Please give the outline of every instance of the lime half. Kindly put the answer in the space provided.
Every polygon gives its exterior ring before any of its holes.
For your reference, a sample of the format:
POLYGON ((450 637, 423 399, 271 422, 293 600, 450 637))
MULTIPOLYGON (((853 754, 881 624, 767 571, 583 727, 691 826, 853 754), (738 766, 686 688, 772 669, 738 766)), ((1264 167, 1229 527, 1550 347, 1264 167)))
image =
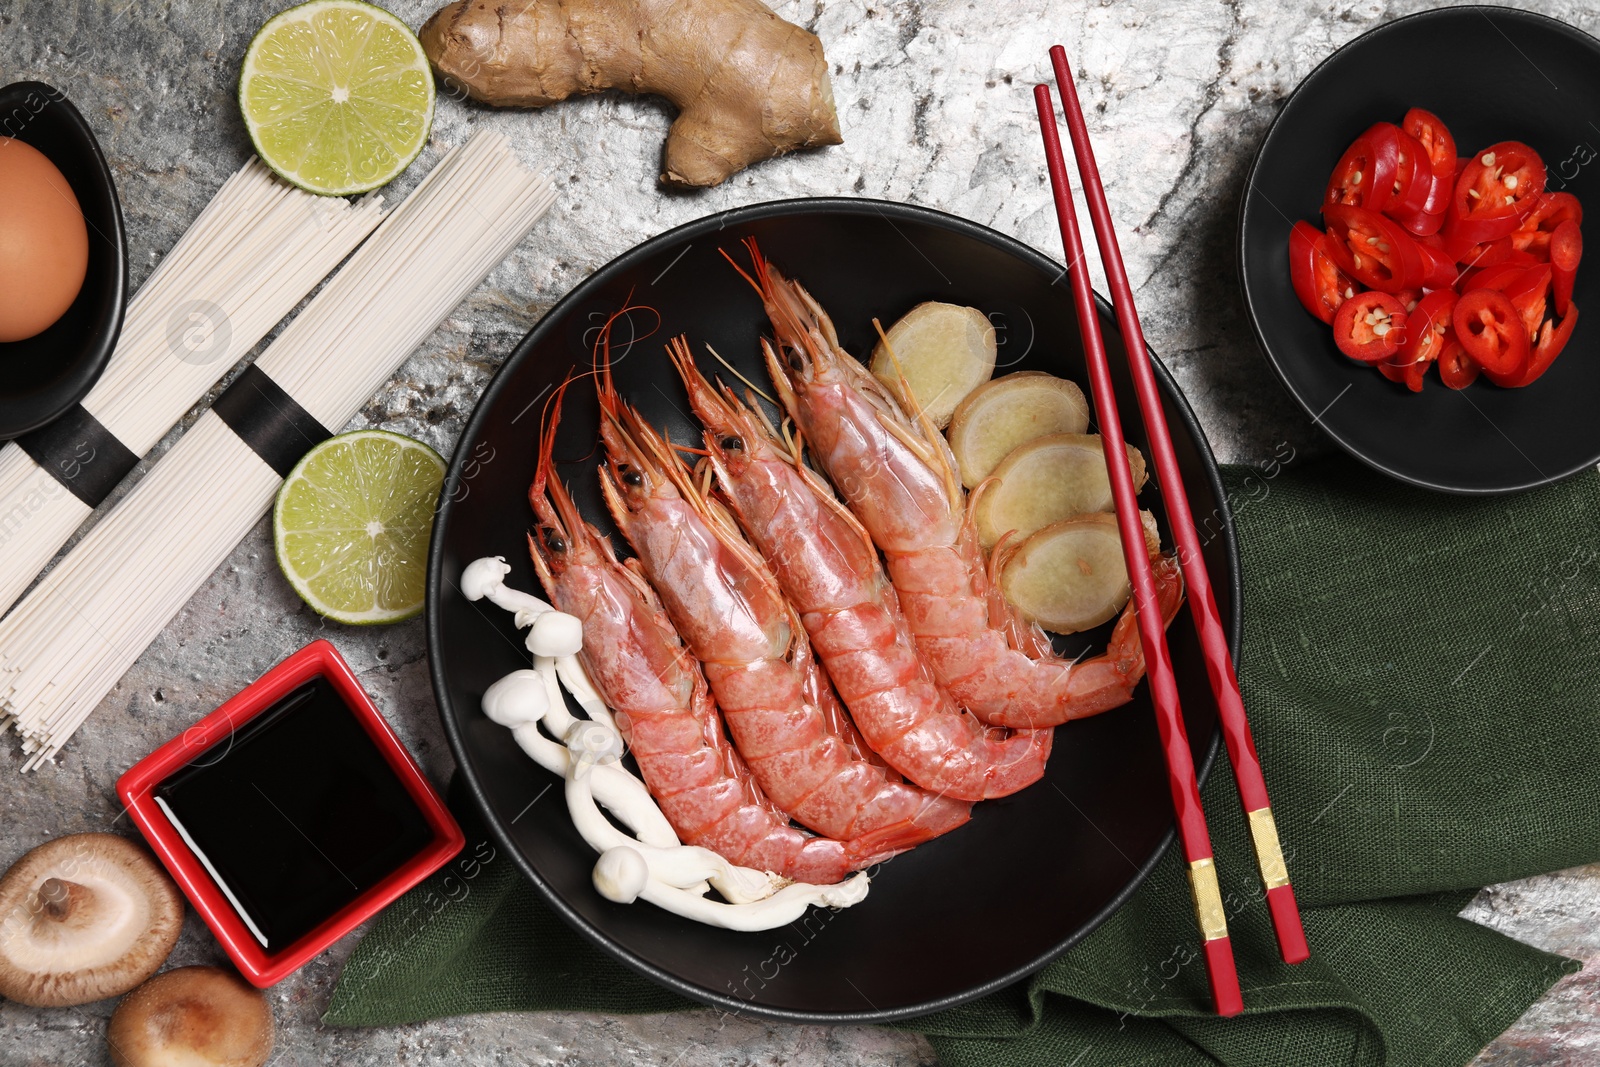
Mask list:
POLYGON ((446 469, 445 461, 428 445, 408 437, 380 430, 360 430, 336 436, 314 447, 291 472, 278 493, 274 510, 274 542, 280 568, 297 593, 316 611, 339 622, 358 625, 398 621, 418 614, 424 606, 425 571, 432 519, 446 469))
POLYGON ((435 100, 434 80, 424 50, 407 25, 387 11, 359 0, 312 0, 274 16, 256 33, 242 61, 238 97, 243 119, 261 159, 283 178, 311 192, 327 195, 351 195, 383 186, 404 171, 427 141, 435 100))

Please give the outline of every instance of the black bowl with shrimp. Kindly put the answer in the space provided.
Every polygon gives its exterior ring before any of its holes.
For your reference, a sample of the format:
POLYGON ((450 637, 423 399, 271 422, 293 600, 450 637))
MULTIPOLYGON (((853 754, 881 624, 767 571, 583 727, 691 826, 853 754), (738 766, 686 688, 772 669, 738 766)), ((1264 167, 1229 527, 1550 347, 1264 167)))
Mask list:
MULTIPOLYGON (((594 368, 596 341, 609 321, 611 383, 630 410, 677 445, 702 446, 702 429, 666 343, 681 334, 704 376, 775 393, 760 343, 775 332, 759 294, 723 253, 750 265, 740 240, 754 237, 766 259, 803 285, 832 319, 840 349, 864 358, 877 340, 872 319, 890 322, 925 300, 978 307, 997 329, 997 374, 1037 369, 1083 383, 1086 373, 1071 301, 1059 285, 1060 265, 1010 237, 937 211, 870 200, 818 199, 769 203, 732 211, 662 234, 602 268, 565 298, 524 339, 485 392, 458 445, 436 523, 430 557, 427 617, 434 687, 462 779, 501 843, 553 908, 617 959, 682 993, 730 1011, 800 1022, 867 1022, 906 1018, 957 1004, 1017 981, 1067 950, 1124 902, 1172 841, 1172 815, 1162 753, 1144 685, 1123 706, 1057 727, 1042 778, 973 806, 970 821, 873 867, 868 898, 842 911, 814 909, 791 925, 761 933, 739 933, 698 924, 640 902, 626 905, 606 901, 590 882, 595 859, 558 798, 533 804, 556 779, 530 762, 479 707, 487 687, 529 663, 511 616, 461 595, 461 571, 476 558, 503 555, 512 568, 507 584, 540 590, 526 546, 538 524, 528 502, 547 401, 575 371, 552 442, 553 475, 569 488, 576 510, 626 557, 629 546, 610 519, 596 469, 607 459, 594 368)), ((1236 654, 1239 630, 1238 563, 1229 513, 1212 454, 1183 396, 1157 362, 1172 436, 1236 654)), ((1206 770, 1217 748, 1216 718, 1193 628, 1179 624, 1168 632, 1195 759, 1206 770)), ((1062 658, 1101 656, 1113 635, 1111 623, 1054 641, 1062 658)), ((1130 444, 1146 444, 1132 389, 1115 350, 1111 362, 1130 444)), ((1159 493, 1149 488, 1139 501, 1166 531, 1159 493)), ((1114 350, 1118 336, 1108 307, 1101 305, 1102 328, 1114 350)))

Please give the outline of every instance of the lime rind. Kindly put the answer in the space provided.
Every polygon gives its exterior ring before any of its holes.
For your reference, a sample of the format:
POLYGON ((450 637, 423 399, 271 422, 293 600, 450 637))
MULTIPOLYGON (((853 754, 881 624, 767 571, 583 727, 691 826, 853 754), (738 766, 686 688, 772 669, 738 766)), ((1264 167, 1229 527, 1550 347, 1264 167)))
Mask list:
POLYGON ((419 614, 425 601, 425 568, 433 515, 446 470, 444 458, 423 442, 383 430, 360 430, 332 437, 308 452, 285 479, 274 504, 274 546, 281 571, 299 596, 318 613, 345 624, 364 625, 401 621, 419 614))
POLYGON ((392 14, 362 0, 313 0, 277 14, 260 28, 248 47, 241 68, 238 96, 241 115, 261 160, 276 173, 296 186, 324 195, 352 195, 381 187, 402 173, 427 143, 435 102, 435 85, 426 55, 411 29, 392 14))

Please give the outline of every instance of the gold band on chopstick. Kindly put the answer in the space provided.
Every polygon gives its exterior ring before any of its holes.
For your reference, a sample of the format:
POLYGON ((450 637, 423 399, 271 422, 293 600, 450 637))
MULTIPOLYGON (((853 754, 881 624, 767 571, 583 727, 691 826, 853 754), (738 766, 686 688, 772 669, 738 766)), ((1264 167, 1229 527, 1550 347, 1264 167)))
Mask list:
POLYGON ((1197 922, 1205 941, 1216 940, 1228 937, 1227 922, 1214 862, 1210 857, 1190 862, 1188 873, 1196 910, 1197 922))
POLYGON ((1249 811, 1247 814, 1263 885, 1268 891, 1289 885, 1290 881, 1270 806, 1249 811))

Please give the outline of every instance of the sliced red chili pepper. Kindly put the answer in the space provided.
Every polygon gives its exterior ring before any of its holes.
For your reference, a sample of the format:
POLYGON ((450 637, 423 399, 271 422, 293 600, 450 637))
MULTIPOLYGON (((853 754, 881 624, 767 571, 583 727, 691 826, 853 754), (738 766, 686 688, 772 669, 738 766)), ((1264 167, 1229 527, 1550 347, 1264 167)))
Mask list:
POLYGON ((1457 179, 1442 232, 1447 249, 1456 252, 1458 261, 1463 252, 1473 245, 1491 242, 1514 232, 1523 218, 1536 206, 1544 189, 1546 173, 1542 160, 1533 149, 1519 142, 1505 141, 1493 145, 1471 158, 1457 179))
POLYGON ((1456 340, 1452 332, 1437 360, 1442 382, 1448 387, 1459 390, 1465 388, 1478 378, 1481 368, 1466 352, 1465 348, 1456 340))
POLYGON ((1528 253, 1513 250, 1491 266, 1478 270, 1463 270, 1461 283, 1457 288, 1463 292, 1472 288, 1493 286, 1480 286, 1475 279, 1489 271, 1504 268, 1511 270, 1520 270, 1539 265, 1544 261, 1528 253))
POLYGON ((1546 191, 1541 194, 1538 202, 1525 218, 1523 226, 1539 226, 1547 233, 1562 222, 1569 220, 1581 224, 1584 214, 1581 202, 1574 194, 1563 191, 1546 191))
POLYGON ((1452 318, 1455 335, 1469 355, 1487 371, 1512 378, 1526 367, 1530 353, 1529 335, 1515 307, 1505 294, 1497 290, 1475 289, 1462 295, 1456 305, 1452 318))
POLYGON ((1575 221, 1568 219, 1556 227, 1549 240, 1549 251, 1550 263, 1553 273, 1554 305, 1557 316, 1566 316, 1575 279, 1576 271, 1582 256, 1582 242, 1581 229, 1575 221))
POLYGON ((1330 179, 1324 202, 1325 235, 1306 223, 1295 224, 1290 236, 1291 275, 1298 298, 1319 320, 1332 321, 1337 347, 1353 359, 1374 364, 1385 377, 1420 392, 1430 363, 1439 363, 1441 377, 1451 389, 1467 388, 1481 373, 1506 388, 1526 385, 1542 375, 1570 338, 1578 312, 1571 291, 1582 252, 1581 207, 1571 193, 1546 193, 1546 170, 1537 152, 1522 142, 1502 141, 1473 156, 1457 157, 1454 137, 1436 114, 1412 107, 1399 125, 1375 123, 1348 147, 1330 179))
POLYGON ((1456 172, 1456 147, 1454 139, 1443 122, 1431 112, 1418 108, 1411 108, 1404 117, 1400 127, 1417 144, 1428 160, 1431 176, 1430 190, 1422 208, 1412 216, 1393 215, 1409 230, 1421 236, 1434 234, 1441 228, 1453 189, 1456 172))
POLYGON ((1373 136, 1393 136, 1398 143, 1396 176, 1392 191, 1392 198, 1383 212, 1394 218, 1410 218, 1422 213, 1432 191, 1433 169, 1426 151, 1409 134, 1390 124, 1379 124, 1390 127, 1392 134, 1387 131, 1373 136))
POLYGON ((1399 354, 1390 361, 1398 365, 1422 364, 1437 360, 1451 337, 1453 311, 1458 298, 1453 289, 1437 289, 1423 297, 1407 315, 1405 335, 1399 354))
POLYGON ((1393 221, 1373 211, 1351 205, 1327 204, 1322 212, 1328 224, 1329 248, 1341 270, 1368 288, 1392 293, 1421 286, 1431 263, 1425 263, 1422 251, 1415 238, 1393 221))
POLYGON ((1503 290, 1506 283, 1524 272, 1528 265, 1505 263, 1469 272, 1463 276, 1462 285, 1463 292, 1478 288, 1503 290))
POLYGON ((1327 235, 1306 221, 1295 222, 1291 230, 1289 248, 1291 282, 1298 298, 1306 309, 1325 323, 1331 324, 1338 306, 1346 299, 1346 293, 1353 293, 1355 283, 1339 269, 1332 256, 1327 235))
POLYGON ((1578 317, 1578 305, 1569 303, 1567 313, 1559 321, 1553 320, 1543 324, 1526 364, 1520 371, 1509 374, 1495 374, 1484 368, 1484 374, 1497 384, 1511 389, 1529 385, 1545 373, 1569 341, 1578 317))
POLYGON ((1409 232, 1419 237, 1435 235, 1441 230, 1445 219, 1450 193, 1449 180, 1435 173, 1431 179, 1431 190, 1424 206, 1421 210, 1409 215, 1391 211, 1390 215, 1409 232))
POLYGON ((1544 192, 1541 196, 1538 204, 1524 218, 1517 231, 1512 234, 1512 242, 1515 249, 1535 255, 1544 261, 1549 259, 1549 238, 1561 224, 1569 220, 1581 225, 1583 215, 1581 204, 1573 194, 1563 192, 1544 192))
POLYGON ((1436 115, 1424 109, 1414 107, 1406 112, 1400 127, 1418 143, 1428 157, 1430 165, 1434 170, 1453 174, 1457 157, 1455 140, 1444 123, 1436 115))
POLYGON ((1424 384, 1428 364, 1424 362, 1406 365, 1401 365, 1385 362, 1377 365, 1379 371, 1389 380, 1405 385, 1411 392, 1420 392, 1424 384))
POLYGON ((1544 321, 1548 295, 1552 285, 1552 270, 1548 264, 1537 264, 1530 267, 1518 268, 1518 273, 1502 281, 1498 287, 1511 301, 1530 336, 1530 341, 1544 321))
POLYGON ((1446 255, 1450 255, 1453 250, 1459 252, 1454 257, 1463 269, 1484 268, 1508 262, 1514 251, 1510 235, 1483 244, 1471 246, 1463 250, 1446 249, 1446 255))
POLYGON ((1396 172, 1399 144, 1393 137, 1377 144, 1371 137, 1370 130, 1354 140, 1335 167, 1324 197, 1324 203, 1359 206, 1381 211, 1392 199, 1392 188, 1396 172))
POLYGON ((1452 287, 1460 275, 1457 265, 1435 242, 1430 244, 1431 239, 1419 239, 1418 244, 1427 265, 1422 287, 1429 289, 1452 287))
POLYGON ((1381 363, 1395 356, 1405 335, 1406 311, 1394 295, 1369 290, 1343 302, 1335 316, 1333 328, 1336 343, 1342 353, 1360 362, 1381 363))

